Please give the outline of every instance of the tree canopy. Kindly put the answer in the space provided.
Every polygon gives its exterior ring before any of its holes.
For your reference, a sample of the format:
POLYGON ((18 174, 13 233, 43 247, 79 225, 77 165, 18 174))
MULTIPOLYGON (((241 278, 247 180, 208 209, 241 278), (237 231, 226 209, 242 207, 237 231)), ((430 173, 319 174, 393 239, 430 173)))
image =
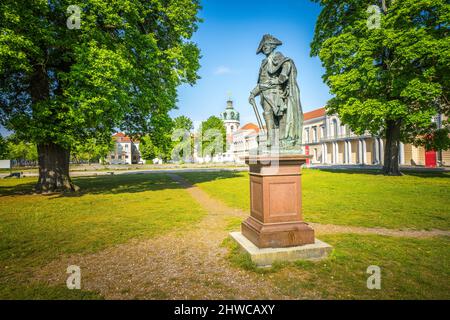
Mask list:
POLYGON ((114 148, 114 141, 112 136, 109 141, 105 143, 106 142, 99 143, 95 138, 91 138, 85 141, 81 144, 77 144, 77 145, 73 147, 72 154, 73 159, 78 162, 85 161, 89 163, 103 161, 106 157, 114 148))
POLYGON ((202 122, 200 131, 201 135, 201 154, 204 156, 213 156, 226 150, 226 129, 223 121, 219 118, 215 116, 210 116, 207 120, 202 122))
POLYGON ((194 84, 198 78, 200 52, 196 45, 189 40, 197 29, 200 20, 197 15, 200 8, 199 0, 80 0, 74 8, 69 0, 33 0, 27 1, 3 0, 0 5, 0 124, 17 134, 20 138, 37 144, 40 155, 40 167, 47 167, 40 172, 40 184, 46 183, 45 189, 67 187, 68 168, 54 168, 51 163, 67 163, 71 149, 84 141, 95 138, 98 143, 108 143, 113 132, 118 129, 132 136, 152 133, 156 135, 170 123, 168 112, 176 106, 177 86, 184 83, 194 84), (66 176, 59 180, 41 176, 46 172, 53 172, 52 177, 66 176))
POLYGON ((339 115, 343 122, 349 125, 353 131, 360 134, 367 130, 373 134, 380 134, 387 139, 385 151, 385 172, 389 174, 398 174, 398 141, 424 143, 423 136, 436 139, 435 145, 445 149, 449 147, 448 127, 439 128, 431 120, 438 114, 449 115, 450 61, 450 45, 449 37, 450 6, 446 0, 411 0, 393 1, 353 0, 348 1, 328 0, 313 0, 323 7, 317 22, 311 52, 312 56, 319 56, 325 69, 324 80, 334 96, 328 104, 328 111, 339 115))
POLYGON ((190 132, 191 131, 195 128, 191 119, 187 117, 182 115, 182 116, 177 117, 173 120, 175 129, 183 129, 190 132))
POLYGON ((187 147, 191 149, 191 153, 192 155, 193 145, 190 133, 194 127, 191 119, 185 116, 180 116, 172 119, 170 128, 157 135, 153 134, 144 136, 141 140, 140 148, 143 159, 150 160, 157 158, 160 158, 166 161, 172 158, 175 148, 177 148, 178 156, 184 157, 184 150, 178 150, 179 148, 184 149, 187 147), (189 146, 184 146, 185 142, 189 144, 189 146), (179 132, 175 131, 179 130, 179 132))
POLYGON ((3 150, 4 152, 3 157, 7 159, 15 160, 22 164, 26 164, 28 162, 34 162, 38 160, 38 157, 36 145, 33 143, 27 142, 19 139, 17 135, 13 134, 4 139, 2 138, 4 142, 0 144, 4 144, 3 150))
POLYGON ((7 159, 8 159, 9 155, 8 144, 7 145, 7 140, 0 135, 0 160, 7 159))

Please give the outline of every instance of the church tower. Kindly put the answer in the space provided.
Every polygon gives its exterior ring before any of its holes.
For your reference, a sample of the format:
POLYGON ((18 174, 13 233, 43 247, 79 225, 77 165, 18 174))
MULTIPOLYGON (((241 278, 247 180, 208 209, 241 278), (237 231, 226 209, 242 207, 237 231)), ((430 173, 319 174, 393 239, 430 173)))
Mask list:
POLYGON ((230 99, 228 99, 227 104, 226 110, 222 113, 221 112, 221 117, 224 123, 226 130, 227 136, 230 136, 239 129, 240 125, 240 116, 239 112, 236 111, 233 106, 233 101, 230 99))

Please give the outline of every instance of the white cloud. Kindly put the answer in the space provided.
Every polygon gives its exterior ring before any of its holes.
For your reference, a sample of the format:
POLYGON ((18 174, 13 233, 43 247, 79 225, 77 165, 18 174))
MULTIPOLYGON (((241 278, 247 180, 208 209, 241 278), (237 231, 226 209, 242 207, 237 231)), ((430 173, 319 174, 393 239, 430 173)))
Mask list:
POLYGON ((216 75, 220 75, 231 74, 232 72, 232 70, 228 67, 224 66, 220 66, 217 68, 216 69, 214 73, 216 75))

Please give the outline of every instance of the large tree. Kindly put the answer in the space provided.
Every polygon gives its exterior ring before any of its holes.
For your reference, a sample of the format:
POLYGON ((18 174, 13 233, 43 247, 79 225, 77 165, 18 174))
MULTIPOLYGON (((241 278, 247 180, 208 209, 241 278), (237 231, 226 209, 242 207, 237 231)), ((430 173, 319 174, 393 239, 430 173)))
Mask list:
POLYGON ((83 0, 76 3, 79 7, 71 6, 74 1, 58 0, 33 0, 27 1, 1 0, 0 8, 0 124, 13 131, 22 139, 36 143, 38 147, 40 171, 36 190, 44 192, 75 189, 69 176, 69 160, 71 148, 94 137, 98 143, 107 143, 117 128, 132 136, 161 131, 161 124, 169 121, 168 111, 175 107, 176 99, 176 87, 182 83, 193 84, 198 79, 199 49, 189 40, 198 27, 199 0, 83 0))
POLYGON ((8 159, 9 157, 9 152, 8 143, 6 139, 5 140, 1 134, 0 136, 0 160, 4 159, 8 159))
POLYGON ((8 156, 7 154, 8 159, 15 160, 20 165, 26 165, 30 163, 35 163, 38 159, 37 148, 34 143, 27 142, 19 139, 17 135, 13 134, 7 138, 7 146, 8 156))
POLYGON ((348 124, 353 131, 360 134, 366 131, 376 135, 380 134, 386 138, 383 170, 385 174, 400 175, 398 158, 400 141, 420 143, 427 132, 429 137, 442 138, 436 145, 448 147, 448 128, 436 128, 431 119, 439 113, 449 114, 450 62, 450 44, 449 37, 450 6, 446 0, 403 0, 399 1, 357 0, 344 1, 336 0, 312 0, 321 4, 322 9, 316 25, 311 54, 320 57, 326 72, 323 78, 329 86, 334 97, 329 103, 328 112, 338 114, 344 123, 348 124))
POLYGON ((140 144, 139 148, 141 155, 144 160, 149 161, 159 157, 164 158, 163 153, 159 147, 154 145, 154 143, 151 138, 150 135, 144 135, 140 140, 140 144))
POLYGON ((112 137, 107 143, 103 142, 99 143, 96 138, 91 138, 77 145, 72 147, 71 158, 78 162, 87 161, 89 165, 93 162, 103 161, 107 156, 114 148, 114 141, 112 137))
POLYGON ((201 153, 203 157, 210 156, 212 157, 218 153, 226 152, 226 129, 223 120, 215 116, 210 116, 207 120, 202 122, 200 130, 200 134, 201 142, 200 140, 201 149, 201 153))
MULTIPOLYGON (((179 116, 164 125, 168 127, 161 131, 146 135, 141 140, 140 150, 144 160, 152 160, 156 158, 160 158, 166 161, 171 159, 175 148, 181 147, 183 150, 177 150, 179 156, 183 157, 184 153, 186 134, 190 135, 190 131, 194 128, 192 120, 185 116, 179 116), (175 133, 177 129, 179 132, 175 133)), ((192 153, 192 143, 189 135, 189 140, 191 151, 192 153)))
POLYGON ((193 136, 190 132, 195 128, 191 119, 185 116, 179 116, 173 120, 173 129, 171 137, 172 143, 171 155, 172 160, 179 161, 188 161, 192 160, 193 153, 194 149, 194 140, 193 136))
POLYGON ((193 130, 194 128, 193 121, 188 117, 182 115, 173 119, 173 125, 174 129, 178 129, 185 130, 189 132, 193 130))

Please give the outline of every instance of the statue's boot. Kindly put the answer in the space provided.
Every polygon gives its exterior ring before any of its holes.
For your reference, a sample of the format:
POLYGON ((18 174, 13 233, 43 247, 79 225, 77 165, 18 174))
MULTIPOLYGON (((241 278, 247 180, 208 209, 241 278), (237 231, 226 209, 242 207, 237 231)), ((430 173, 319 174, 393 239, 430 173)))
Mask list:
POLYGON ((274 124, 273 113, 271 112, 264 112, 263 115, 266 123, 267 139, 266 144, 267 148, 270 148, 272 145, 274 141, 274 124))

